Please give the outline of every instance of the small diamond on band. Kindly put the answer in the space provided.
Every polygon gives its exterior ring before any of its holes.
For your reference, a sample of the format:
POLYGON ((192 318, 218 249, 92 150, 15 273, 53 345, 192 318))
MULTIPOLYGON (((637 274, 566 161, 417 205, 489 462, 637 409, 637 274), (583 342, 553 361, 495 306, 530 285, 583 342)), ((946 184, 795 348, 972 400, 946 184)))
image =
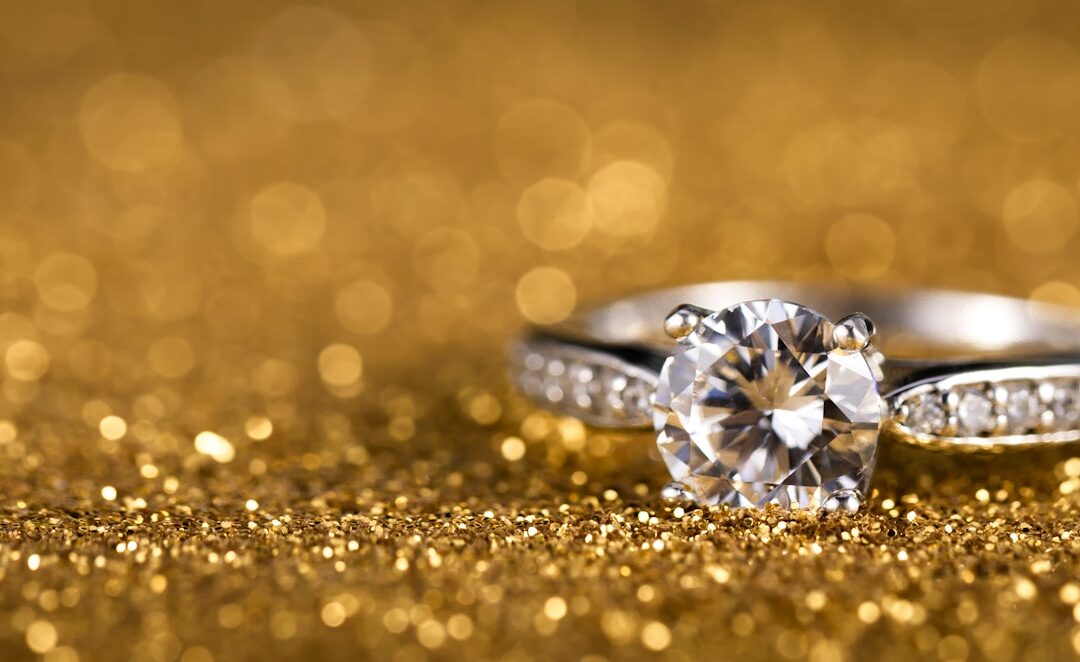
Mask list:
POLYGON ((598 425, 616 425, 639 426, 647 425, 651 420, 650 400, 655 389, 655 381, 643 375, 621 370, 619 366, 591 361, 580 352, 561 352, 554 346, 536 346, 523 342, 512 352, 511 378, 524 393, 560 411, 598 425))
POLYGON ((984 383, 958 386, 954 388, 913 394, 903 401, 900 422, 914 433, 947 437, 1017 438, 1047 432, 1068 432, 1076 429, 1080 419, 1080 379, 1047 378, 1042 380, 1022 380, 1001 382, 995 385, 984 383), (955 402, 956 431, 950 430, 948 404, 951 400, 955 402), (995 392, 1003 396, 995 399, 995 392))

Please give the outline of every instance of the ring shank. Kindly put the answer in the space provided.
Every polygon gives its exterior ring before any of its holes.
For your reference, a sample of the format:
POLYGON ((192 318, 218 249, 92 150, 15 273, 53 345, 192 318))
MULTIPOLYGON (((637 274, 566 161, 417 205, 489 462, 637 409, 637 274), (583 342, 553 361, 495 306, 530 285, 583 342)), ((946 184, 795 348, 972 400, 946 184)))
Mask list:
POLYGON ((875 322, 879 337, 900 347, 889 355, 901 358, 926 358, 903 354, 903 349, 914 346, 950 349, 950 357, 985 355, 1080 352, 1080 311, 997 295, 930 289, 899 291, 758 281, 709 283, 662 290, 620 300, 588 311, 553 329, 560 335, 612 344, 651 345, 670 348, 673 342, 662 333, 661 321, 676 306, 686 303, 717 311, 744 301, 772 298, 798 302, 834 320, 853 312, 863 312, 875 322))

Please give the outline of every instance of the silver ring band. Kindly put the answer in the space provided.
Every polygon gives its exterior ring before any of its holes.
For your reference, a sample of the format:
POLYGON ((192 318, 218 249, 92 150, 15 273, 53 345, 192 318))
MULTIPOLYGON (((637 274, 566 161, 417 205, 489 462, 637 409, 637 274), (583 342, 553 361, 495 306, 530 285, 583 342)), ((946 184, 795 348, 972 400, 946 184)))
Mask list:
MULTIPOLYGON (((603 427, 642 427, 654 423, 662 438, 665 415, 670 422, 672 411, 654 402, 665 364, 681 351, 665 321, 675 314, 675 326, 713 320, 712 338, 723 336, 722 318, 715 315, 747 301, 775 300, 797 303, 821 314, 834 334, 842 316, 857 312, 877 330, 877 340, 862 352, 880 370, 875 387, 882 406, 881 430, 900 441, 938 449, 995 451, 1080 440, 1080 311, 1013 298, 960 291, 930 290, 893 291, 771 282, 720 282, 657 291, 605 304, 556 326, 531 328, 512 353, 513 377, 522 390, 542 406, 603 427)), ((708 387, 719 393, 735 382, 717 385, 718 374, 701 376, 695 390, 708 387)), ((733 341, 720 339, 720 345, 705 345, 710 350, 731 348, 733 341)), ((690 326, 682 331, 690 338, 700 338, 690 326)))

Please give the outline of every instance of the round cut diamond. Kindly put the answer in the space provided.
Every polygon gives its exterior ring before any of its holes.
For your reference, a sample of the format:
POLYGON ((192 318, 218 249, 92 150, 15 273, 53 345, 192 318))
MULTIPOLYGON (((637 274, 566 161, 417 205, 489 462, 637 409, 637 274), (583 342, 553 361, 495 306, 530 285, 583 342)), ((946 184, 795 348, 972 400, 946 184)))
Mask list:
POLYGON ((1039 422, 1039 403, 1037 393, 1025 384, 1011 386, 1008 390, 1006 402, 1006 414, 1008 422, 1009 431, 1015 434, 1023 434, 1038 426, 1039 422))
POLYGON ((1059 430, 1071 430, 1080 428, 1080 385, 1073 383, 1061 383, 1056 385, 1052 400, 1051 409, 1053 413, 1054 427, 1059 430))
POLYGON ((842 489, 865 489, 873 469, 882 410, 875 370, 862 353, 833 348, 831 323, 816 312, 797 304, 778 300, 744 302, 706 317, 663 367, 657 388, 654 420, 658 433, 658 446, 673 478, 682 483, 699 503, 759 507, 772 503, 787 507, 820 507, 830 494, 842 489))
POLYGON ((957 410, 961 435, 970 436, 978 436, 990 432, 993 428, 996 422, 993 402, 984 388, 980 387, 964 388, 960 395, 957 410))
POLYGON ((908 426, 917 432, 928 434, 940 434, 948 421, 947 412, 939 394, 935 393, 928 393, 919 396, 911 405, 911 409, 907 421, 908 426))

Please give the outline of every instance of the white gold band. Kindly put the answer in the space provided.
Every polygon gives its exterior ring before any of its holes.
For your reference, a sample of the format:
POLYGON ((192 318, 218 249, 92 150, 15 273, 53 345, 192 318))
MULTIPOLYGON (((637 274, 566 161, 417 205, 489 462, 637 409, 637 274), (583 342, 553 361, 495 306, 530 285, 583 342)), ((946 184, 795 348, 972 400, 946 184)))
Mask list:
POLYGON ((796 301, 836 319, 855 310, 869 316, 877 327, 879 341, 875 345, 883 377, 879 390, 887 408, 882 430, 903 441, 930 447, 957 450, 992 450, 1080 440, 1080 311, 1007 297, 959 291, 933 290, 888 291, 772 282, 723 282, 668 289, 616 301, 585 312, 558 326, 533 328, 513 350, 514 379, 538 404, 606 428, 649 426, 652 415, 649 404, 661 366, 676 346, 662 326, 666 315, 677 305, 687 303, 717 311, 742 301, 769 298, 796 301))

